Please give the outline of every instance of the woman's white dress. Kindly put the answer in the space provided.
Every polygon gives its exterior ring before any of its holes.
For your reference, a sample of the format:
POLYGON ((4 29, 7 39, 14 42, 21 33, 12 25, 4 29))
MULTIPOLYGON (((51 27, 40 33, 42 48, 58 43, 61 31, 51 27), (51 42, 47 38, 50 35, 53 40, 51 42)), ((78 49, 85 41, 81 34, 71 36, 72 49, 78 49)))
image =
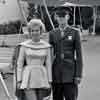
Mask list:
POLYGON ((18 65, 17 70, 17 75, 18 81, 22 81, 21 86, 20 88, 23 89, 28 88, 26 89, 35 88, 49 88, 49 81, 52 81, 51 70, 51 64, 50 49, 50 45, 46 42, 42 40, 40 42, 36 43, 32 43, 32 42, 33 41, 30 40, 26 41, 22 43, 21 44, 20 52, 19 55, 17 65, 18 65), (24 66, 24 61, 26 61, 26 66, 24 66))

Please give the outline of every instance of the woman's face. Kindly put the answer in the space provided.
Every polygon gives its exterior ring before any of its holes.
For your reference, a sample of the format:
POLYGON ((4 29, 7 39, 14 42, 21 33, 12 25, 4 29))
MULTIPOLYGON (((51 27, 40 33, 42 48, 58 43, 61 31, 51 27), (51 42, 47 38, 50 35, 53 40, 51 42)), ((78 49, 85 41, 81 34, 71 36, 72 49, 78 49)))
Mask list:
POLYGON ((41 33, 40 26, 39 26, 35 25, 37 26, 32 26, 31 29, 31 36, 32 40, 37 42, 38 41, 40 40, 40 35, 41 33))

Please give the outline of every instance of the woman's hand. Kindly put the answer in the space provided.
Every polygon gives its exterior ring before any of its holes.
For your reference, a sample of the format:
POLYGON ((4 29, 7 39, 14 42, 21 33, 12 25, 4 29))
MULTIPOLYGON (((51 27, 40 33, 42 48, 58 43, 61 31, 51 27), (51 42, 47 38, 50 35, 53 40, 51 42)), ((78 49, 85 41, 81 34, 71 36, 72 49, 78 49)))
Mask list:
POLYGON ((17 88, 19 89, 21 85, 21 81, 18 81, 17 84, 17 88))
POLYGON ((74 79, 74 83, 78 85, 79 83, 80 85, 81 79, 82 78, 78 78, 78 77, 74 79))
POLYGON ((52 82, 49 82, 49 85, 51 89, 52 87, 52 82))

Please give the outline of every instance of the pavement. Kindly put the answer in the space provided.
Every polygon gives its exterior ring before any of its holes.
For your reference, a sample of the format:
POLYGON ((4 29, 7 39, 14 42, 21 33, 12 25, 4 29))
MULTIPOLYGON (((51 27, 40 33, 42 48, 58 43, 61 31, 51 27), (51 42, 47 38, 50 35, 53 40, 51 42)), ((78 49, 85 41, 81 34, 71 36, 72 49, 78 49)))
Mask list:
MULTIPOLYGON (((87 38, 87 41, 83 41, 82 43, 83 57, 83 78, 81 84, 79 86, 79 93, 78 100, 99 100, 100 98, 100 36, 91 36, 87 38)), ((11 95, 13 98, 14 99, 13 83, 13 76, 11 75, 6 75, 6 79, 4 79, 5 82, 11 95)), ((0 100, 8 100, 6 96, 2 86, 1 81, 0 82, 0 100)))
POLYGON ((88 40, 82 43, 83 47, 83 78, 81 84, 79 86, 79 95, 78 100, 100 100, 100 36, 97 36, 93 37, 89 37, 86 39, 88 40))

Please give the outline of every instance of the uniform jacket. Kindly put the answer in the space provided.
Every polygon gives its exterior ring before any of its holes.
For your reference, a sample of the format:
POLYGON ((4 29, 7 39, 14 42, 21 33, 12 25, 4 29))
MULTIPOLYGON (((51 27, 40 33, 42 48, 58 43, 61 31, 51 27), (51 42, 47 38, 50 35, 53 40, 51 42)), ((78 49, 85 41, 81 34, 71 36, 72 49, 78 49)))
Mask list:
POLYGON ((64 31, 64 35, 62 38, 61 33, 61 32, 59 28, 58 28, 54 30, 50 31, 49 38, 50 44, 53 46, 54 50, 55 60, 54 58, 52 69, 53 82, 64 83, 68 82, 72 82, 74 78, 79 77, 77 78, 81 78, 82 76, 82 58, 81 45, 80 36, 78 31, 70 27, 67 27, 64 31))

